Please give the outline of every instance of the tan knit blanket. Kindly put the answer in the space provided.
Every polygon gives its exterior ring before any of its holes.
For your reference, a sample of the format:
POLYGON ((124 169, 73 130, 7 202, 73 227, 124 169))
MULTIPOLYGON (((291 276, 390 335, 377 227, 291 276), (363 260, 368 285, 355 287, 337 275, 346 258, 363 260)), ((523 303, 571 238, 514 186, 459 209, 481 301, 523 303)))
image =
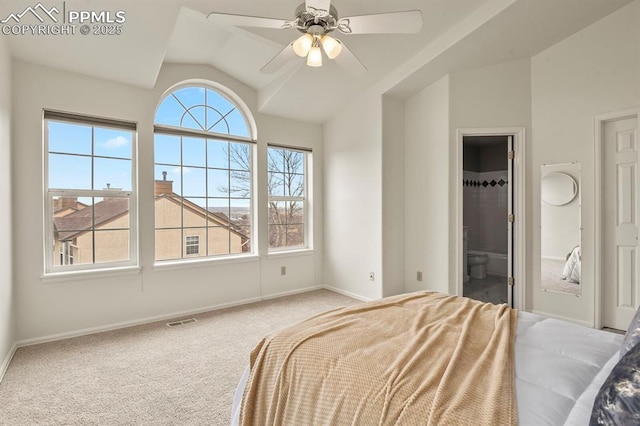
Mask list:
POLYGON ((432 292, 420 292, 388 298, 323 313, 263 339, 252 352, 250 376, 244 391, 240 425, 517 425, 514 376, 514 347, 517 313, 505 305, 498 306, 432 292))

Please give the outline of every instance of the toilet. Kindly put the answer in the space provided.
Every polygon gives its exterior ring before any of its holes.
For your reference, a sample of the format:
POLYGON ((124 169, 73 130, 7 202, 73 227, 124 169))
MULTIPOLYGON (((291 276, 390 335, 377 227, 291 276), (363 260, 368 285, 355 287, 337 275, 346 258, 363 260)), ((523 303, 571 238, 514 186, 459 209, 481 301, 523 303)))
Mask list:
POLYGON ((471 278, 476 279, 485 279, 487 275, 486 272, 486 265, 489 259, 487 254, 479 252, 472 251, 468 251, 467 256, 467 264, 469 268, 469 274, 471 278))

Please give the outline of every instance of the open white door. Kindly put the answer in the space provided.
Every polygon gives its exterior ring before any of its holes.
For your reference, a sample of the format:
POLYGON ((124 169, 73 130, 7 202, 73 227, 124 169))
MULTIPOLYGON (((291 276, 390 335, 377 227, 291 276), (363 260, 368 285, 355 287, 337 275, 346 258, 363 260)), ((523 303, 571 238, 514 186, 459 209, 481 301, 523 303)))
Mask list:
POLYGON ((638 248, 638 197, 640 190, 640 178, 638 172, 638 116, 604 123, 603 140, 603 208, 602 286, 603 326, 625 330, 640 303, 640 284, 638 278, 639 257, 638 248))
POLYGON ((509 135, 508 138, 508 187, 507 191, 508 195, 508 216, 507 220, 508 236, 508 245, 507 249, 508 257, 507 261, 508 293, 508 305, 512 307, 514 306, 514 300, 513 296, 515 283, 514 280, 514 273, 513 268, 514 258, 513 254, 514 246, 513 242, 514 234, 513 230, 514 226, 515 216, 513 207, 514 203, 513 191, 514 185, 513 178, 514 180, 513 165, 515 156, 513 136, 509 135))

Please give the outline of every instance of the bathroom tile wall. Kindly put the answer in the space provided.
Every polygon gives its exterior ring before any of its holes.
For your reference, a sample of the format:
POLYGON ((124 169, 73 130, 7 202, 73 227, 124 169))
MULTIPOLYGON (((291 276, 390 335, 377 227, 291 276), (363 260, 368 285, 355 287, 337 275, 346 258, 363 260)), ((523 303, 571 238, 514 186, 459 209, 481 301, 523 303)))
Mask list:
POLYGON ((508 203, 508 170, 485 172, 476 172, 463 170, 463 181, 464 225, 468 227, 468 250, 507 254, 507 234, 506 229, 507 225, 508 203))

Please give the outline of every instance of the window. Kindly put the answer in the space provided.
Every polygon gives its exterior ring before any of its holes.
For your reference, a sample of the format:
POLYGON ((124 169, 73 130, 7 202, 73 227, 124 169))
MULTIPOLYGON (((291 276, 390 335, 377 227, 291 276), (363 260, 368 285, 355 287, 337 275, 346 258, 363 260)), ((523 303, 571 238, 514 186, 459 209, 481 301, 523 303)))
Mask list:
POLYGON ((73 265, 74 261, 75 254, 74 253, 78 251, 78 247, 73 245, 68 241, 61 242, 60 265, 73 265))
POLYGON ((54 272, 111 267, 137 264, 137 241, 134 227, 137 222, 135 211, 135 139, 136 125, 132 123, 49 111, 44 111, 45 135, 44 140, 46 153, 45 194, 47 236, 45 242, 47 246, 45 272, 54 272))
POLYGON ((185 252, 187 256, 191 255, 195 255, 199 254, 199 250, 200 238, 199 236, 186 236, 185 251, 185 252))
POLYGON ((306 151, 295 149, 273 146, 268 146, 268 210, 269 218, 268 222, 269 250, 299 249, 308 247, 308 229, 307 176, 308 163, 311 153, 306 151))
POLYGON ((156 113, 154 130, 155 178, 155 261, 179 260, 186 258, 228 255, 240 255, 252 252, 253 153, 255 144, 251 137, 247 119, 237 104, 220 92, 208 87, 190 86, 171 91, 161 102, 156 113))

